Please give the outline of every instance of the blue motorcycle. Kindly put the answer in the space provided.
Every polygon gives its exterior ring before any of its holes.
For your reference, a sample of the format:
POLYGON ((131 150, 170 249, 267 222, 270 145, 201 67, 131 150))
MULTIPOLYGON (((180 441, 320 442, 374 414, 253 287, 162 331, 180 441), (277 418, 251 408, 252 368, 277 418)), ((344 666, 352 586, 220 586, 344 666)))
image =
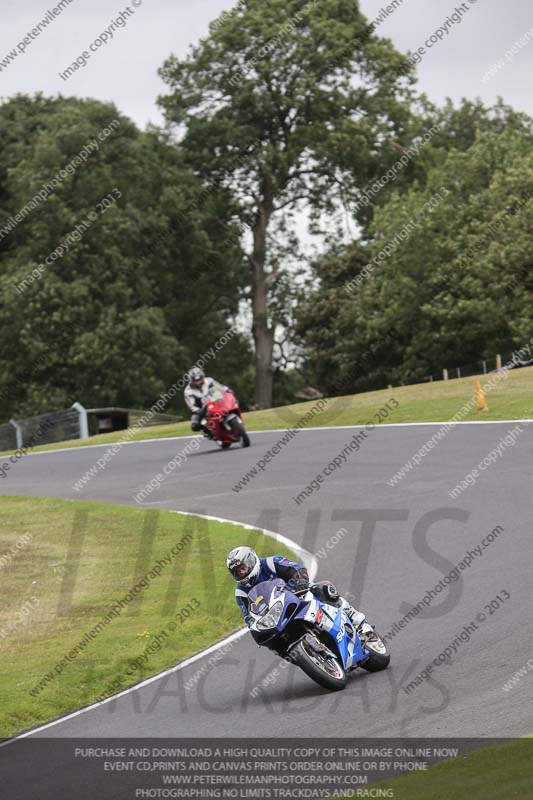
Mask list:
POLYGON ((293 592, 281 578, 262 582, 253 587, 249 594, 250 630, 257 644, 269 647, 285 659, 297 665, 313 680, 327 689, 334 691, 345 688, 348 673, 360 667, 371 672, 385 669, 391 660, 385 645, 377 635, 371 642, 362 641, 349 618, 342 609, 321 600, 310 589, 316 590, 320 597, 320 584, 313 584, 309 589, 293 592))

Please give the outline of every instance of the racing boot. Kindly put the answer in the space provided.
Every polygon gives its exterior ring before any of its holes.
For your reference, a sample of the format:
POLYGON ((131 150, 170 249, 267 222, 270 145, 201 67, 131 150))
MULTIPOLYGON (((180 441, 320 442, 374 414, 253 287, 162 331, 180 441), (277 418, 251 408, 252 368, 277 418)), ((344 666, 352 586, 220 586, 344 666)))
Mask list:
POLYGON ((363 646, 368 642, 375 642, 379 641, 379 636, 375 632, 374 626, 372 626, 365 618, 357 629, 358 634, 363 646))
POLYGON ((354 626, 363 644, 367 641, 371 641, 377 639, 374 628, 366 619, 364 613, 357 610, 344 598, 340 598, 340 606, 345 612, 354 626))

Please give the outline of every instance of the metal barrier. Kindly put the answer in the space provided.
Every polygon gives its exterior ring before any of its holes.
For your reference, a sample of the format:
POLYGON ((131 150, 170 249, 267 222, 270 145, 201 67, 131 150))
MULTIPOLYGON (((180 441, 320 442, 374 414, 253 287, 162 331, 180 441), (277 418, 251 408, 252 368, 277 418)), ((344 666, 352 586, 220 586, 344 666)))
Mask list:
POLYGON ((96 422, 120 417, 123 422, 117 428, 112 427, 108 430, 125 429, 134 426, 141 418, 145 427, 156 425, 168 424, 180 421, 183 417, 153 413, 149 419, 144 410, 117 408, 86 409, 77 401, 69 408, 22 419, 13 419, 0 425, 0 452, 12 450, 20 450, 40 445, 76 439, 83 439, 106 430, 106 427, 98 429, 96 422))
POLYGON ((17 441, 16 430, 11 423, 5 423, 0 425, 0 452, 3 451, 13 450, 17 448, 17 441))
POLYGON ((80 423, 80 414, 77 408, 73 408, 47 413, 21 420, 16 421, 21 433, 19 448, 28 447, 74 439, 82 438, 82 427, 80 423))
POLYGON ((87 434, 85 409, 80 404, 75 404, 71 408, 42 414, 18 420, 12 419, 7 423, 0 425, 0 451, 15 450, 20 450, 44 444, 54 443, 71 439, 84 438, 87 434))

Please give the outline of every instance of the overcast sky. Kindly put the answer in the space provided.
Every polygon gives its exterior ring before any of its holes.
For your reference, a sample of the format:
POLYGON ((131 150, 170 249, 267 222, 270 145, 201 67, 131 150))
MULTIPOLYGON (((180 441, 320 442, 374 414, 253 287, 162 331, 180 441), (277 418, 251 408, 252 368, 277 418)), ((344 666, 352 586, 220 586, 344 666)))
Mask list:
MULTIPOLYGON (((73 0, 36 38, 27 40, 24 52, 2 67, 2 59, 19 45, 57 0, 2 0, 0 36, 0 97, 5 98, 19 92, 87 96, 115 102, 119 109, 143 127, 149 122, 161 124, 162 118, 156 103, 157 95, 166 91, 156 72, 170 52, 184 57, 190 44, 208 32, 208 23, 224 9, 232 8, 232 0, 129 0, 131 12, 124 27, 117 28, 111 41, 92 54, 86 66, 65 81, 59 76, 127 7, 118 0, 73 0)), ((453 99, 481 97, 486 103, 493 103, 499 94, 510 104, 533 115, 531 80, 533 73, 533 0, 464 0, 466 11, 460 24, 449 25, 443 40, 427 50, 418 70, 420 88, 434 101, 441 102, 447 95, 453 99), (521 39, 525 37, 505 66, 487 82, 481 82, 485 73, 521 39)), ((402 4, 379 28, 380 35, 390 37, 400 51, 417 50, 461 3, 448 0, 403 0, 402 4)), ((388 2, 361 0, 362 11, 372 20, 388 2)))

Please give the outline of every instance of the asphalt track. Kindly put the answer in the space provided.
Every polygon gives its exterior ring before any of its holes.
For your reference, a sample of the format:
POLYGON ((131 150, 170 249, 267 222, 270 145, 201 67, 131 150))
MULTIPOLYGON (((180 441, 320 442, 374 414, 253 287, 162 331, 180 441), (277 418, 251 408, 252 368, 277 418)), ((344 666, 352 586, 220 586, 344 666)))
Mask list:
MULTIPOLYGON (((502 685, 533 656, 531 570, 533 559, 531 506, 533 428, 525 426, 516 443, 455 501, 447 494, 517 423, 459 425, 423 459, 422 464, 392 488, 386 481, 438 430, 435 426, 381 426, 369 433, 358 452, 324 481, 320 490, 299 505, 292 499, 340 452, 358 429, 326 429, 300 432, 250 484, 238 493, 231 488, 282 435, 276 432, 252 433, 252 448, 218 451, 208 441, 149 498, 150 506, 219 516, 279 531, 314 553, 326 547, 326 554, 318 557, 319 577, 333 578, 342 592, 350 592, 383 634, 499 524, 504 530, 455 582, 438 594, 427 611, 409 622, 390 642, 391 667, 378 675, 357 671, 350 677, 346 691, 329 695, 292 666, 254 698, 249 692, 280 663, 265 650, 258 649, 248 635, 237 639, 216 665, 205 673, 192 690, 184 687, 197 672, 207 657, 109 702, 38 731, 33 735, 59 737, 332 736, 520 736, 531 732, 533 681, 529 675, 510 693, 502 685), (487 615, 468 642, 463 642, 452 660, 440 665, 424 683, 407 695, 402 688, 444 649, 479 612, 487 615), (483 607, 504 590, 512 596, 493 614, 483 607)), ((27 455, 12 469, 0 487, 2 494, 50 496, 136 505, 131 498, 187 443, 183 439, 128 444, 78 493, 71 486, 104 452, 103 448, 86 448, 27 455)))

